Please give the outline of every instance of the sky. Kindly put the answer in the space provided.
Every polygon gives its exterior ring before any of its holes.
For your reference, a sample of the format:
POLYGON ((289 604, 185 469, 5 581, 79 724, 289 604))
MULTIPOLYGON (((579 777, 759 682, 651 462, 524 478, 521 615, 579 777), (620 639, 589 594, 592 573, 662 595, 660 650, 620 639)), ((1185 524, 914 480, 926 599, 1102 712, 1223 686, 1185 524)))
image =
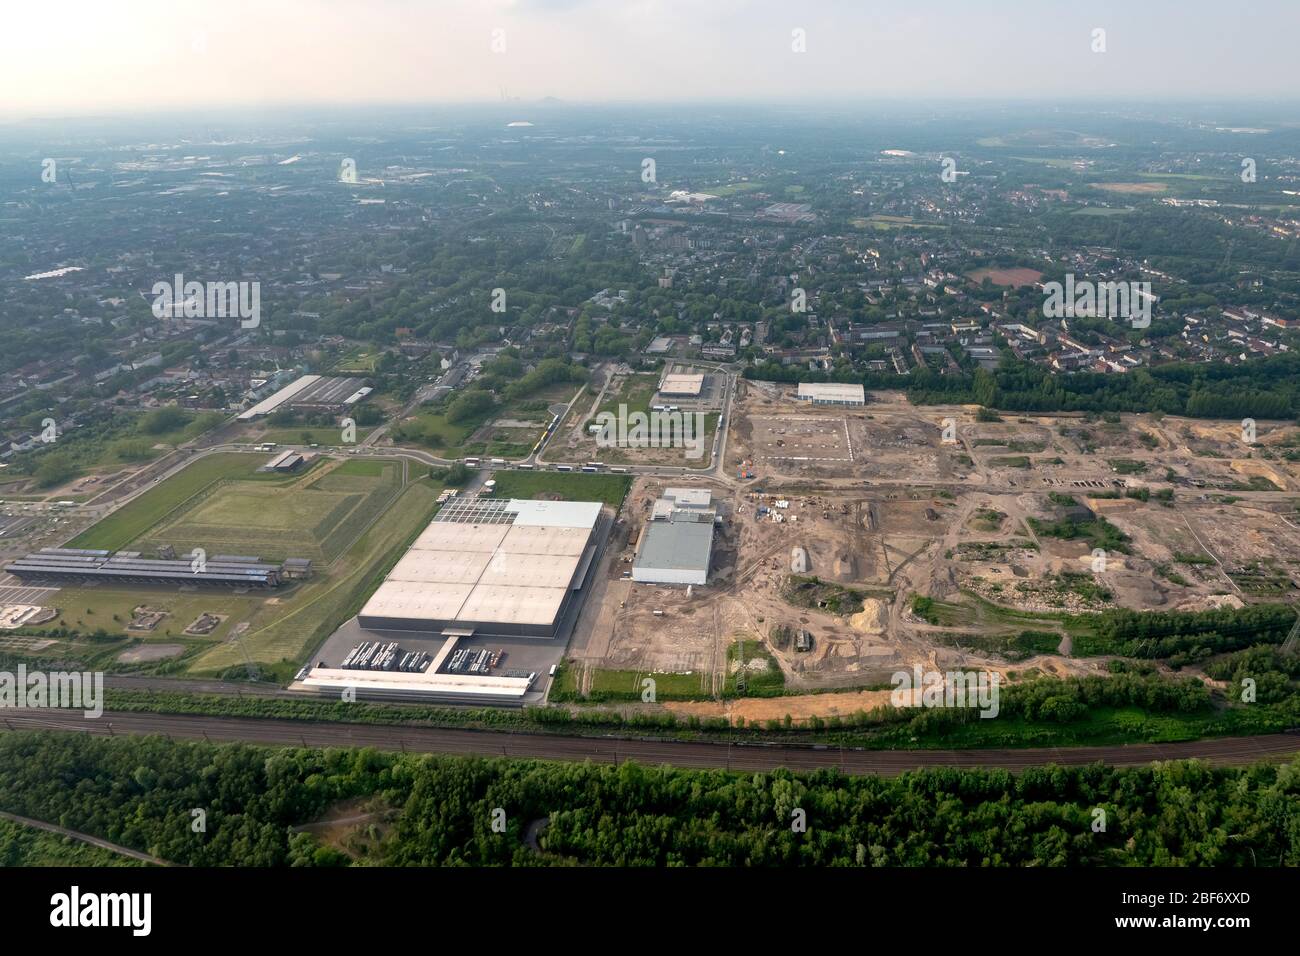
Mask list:
POLYGON ((1292 99, 1300 97, 1300 0, 821 0, 111 0, 61 0, 56 4, 6 0, 0 30, 0 118, 15 119, 214 107, 536 100, 547 96, 575 102, 779 101, 806 102, 863 99, 1292 99))

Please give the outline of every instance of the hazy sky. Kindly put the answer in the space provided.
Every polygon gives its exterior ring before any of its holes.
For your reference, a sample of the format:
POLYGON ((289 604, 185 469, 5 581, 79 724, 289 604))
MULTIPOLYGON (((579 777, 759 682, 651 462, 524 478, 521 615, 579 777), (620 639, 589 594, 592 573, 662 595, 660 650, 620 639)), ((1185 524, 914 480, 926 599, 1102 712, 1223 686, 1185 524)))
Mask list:
POLYGON ((144 0, 5 0, 0 33, 0 114, 7 118, 163 108, 311 103, 473 101, 552 96, 573 101, 952 97, 1293 98, 1300 95, 1296 50, 1300 29, 1299 0, 836 0, 144 0), (1093 53, 1093 29, 1105 28, 1106 53, 1093 53), (806 53, 793 52, 795 29, 804 30, 806 53), (505 45, 493 53, 494 30, 505 45))

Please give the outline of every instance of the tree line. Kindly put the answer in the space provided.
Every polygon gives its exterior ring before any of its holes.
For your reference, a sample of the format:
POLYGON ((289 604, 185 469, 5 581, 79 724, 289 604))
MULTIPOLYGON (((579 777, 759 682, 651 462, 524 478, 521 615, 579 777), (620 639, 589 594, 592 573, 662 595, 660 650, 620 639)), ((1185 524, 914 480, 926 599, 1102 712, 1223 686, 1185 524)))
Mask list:
POLYGON ((851 866, 1043 866, 1151 865, 1231 866, 1300 864, 1300 762, 1229 769, 1175 761, 1141 768, 1037 767, 1015 775, 1000 770, 944 769, 880 777, 846 777, 835 771, 750 773, 641 766, 629 761, 618 766, 291 748, 54 733, 11 733, 0 736, 0 807, 88 832, 178 863, 212 866, 334 865, 352 862, 347 854, 292 828, 313 821, 341 800, 370 796, 393 810, 392 826, 363 861, 388 865, 851 866))

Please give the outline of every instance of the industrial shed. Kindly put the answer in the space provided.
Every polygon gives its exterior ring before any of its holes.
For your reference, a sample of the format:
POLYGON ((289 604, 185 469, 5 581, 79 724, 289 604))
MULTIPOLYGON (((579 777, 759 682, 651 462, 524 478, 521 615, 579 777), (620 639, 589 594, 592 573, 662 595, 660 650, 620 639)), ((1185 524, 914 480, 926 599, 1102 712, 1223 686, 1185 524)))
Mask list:
POLYGON ((600 503, 481 499, 452 500, 440 511, 362 609, 357 620, 366 629, 547 638, 554 637, 567 607, 582 587, 595 552, 594 532, 602 509, 600 503))
POLYGON ((797 399, 818 405, 841 405, 858 406, 865 405, 865 390, 862 384, 834 383, 798 383, 797 399))
POLYGON ((711 493, 702 489, 667 488, 652 507, 651 516, 640 538, 631 577, 635 582, 698 585, 706 585, 711 561, 716 512, 711 508, 711 493))

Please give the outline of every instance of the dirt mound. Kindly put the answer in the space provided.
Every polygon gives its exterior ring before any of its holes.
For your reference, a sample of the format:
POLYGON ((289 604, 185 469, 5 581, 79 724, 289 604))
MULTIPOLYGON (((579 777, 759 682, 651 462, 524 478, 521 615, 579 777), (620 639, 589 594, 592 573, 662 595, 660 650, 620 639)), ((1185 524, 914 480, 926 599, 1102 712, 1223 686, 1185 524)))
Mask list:
POLYGON ((887 606, 882 602, 873 598, 865 598, 863 604, 863 610, 849 618, 849 623, 854 629, 867 634, 880 634, 884 632, 887 621, 887 606))
POLYGON ((1226 608, 1238 609, 1244 607, 1244 603, 1237 595, 1224 594, 1220 595, 1209 595, 1189 600, 1178 605, 1176 611, 1199 611, 1226 608))

